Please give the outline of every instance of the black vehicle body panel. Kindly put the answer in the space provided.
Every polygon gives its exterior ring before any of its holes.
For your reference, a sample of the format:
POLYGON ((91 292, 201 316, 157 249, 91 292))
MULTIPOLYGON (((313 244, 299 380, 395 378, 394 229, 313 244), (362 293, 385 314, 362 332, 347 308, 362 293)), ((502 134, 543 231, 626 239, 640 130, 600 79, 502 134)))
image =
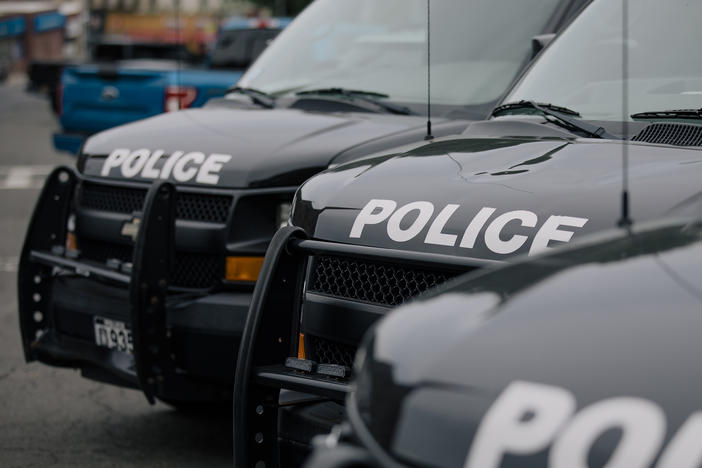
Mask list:
MULTIPOLYGON (((305 298, 300 327, 308 346, 318 347, 308 341, 317 337, 346 346, 355 346, 370 323, 390 308, 460 273, 508 261, 520 254, 533 255, 616 225, 620 215, 621 149, 623 142, 611 140, 510 136, 488 138, 467 135, 436 140, 400 154, 372 157, 336 167, 310 179, 297 191, 290 223, 302 229, 308 237, 327 244, 329 253, 312 253, 304 290, 297 293, 305 298), (359 221, 374 200, 383 200, 395 207, 394 212, 369 221, 358 230, 359 221), (390 226, 402 207, 419 203, 428 207, 422 220, 415 210, 390 226), (441 258, 434 265, 411 268, 413 256, 422 254, 441 258), (358 321, 359 327, 339 326, 340 317, 355 313, 368 319, 358 321), (350 259, 347 250, 357 255, 362 249, 375 249, 373 261, 350 259), (401 239, 396 236, 409 232, 413 226, 420 226, 401 239), (558 233, 549 230, 556 222, 558 233), (442 216, 451 206, 450 216, 442 216)), ((701 194, 702 151, 694 148, 629 143, 629 189, 637 195, 631 201, 631 214, 637 222, 651 221, 679 211, 701 194)), ((476 124, 482 135, 491 125, 500 128, 505 122, 494 121, 476 124)), ((353 352, 347 349, 344 365, 350 366, 353 352)), ((314 358, 328 359, 312 351, 314 358)), ((511 121, 509 131, 519 124, 511 121)), ((521 129, 528 132, 532 122, 521 129)))
MULTIPOLYGON (((20 306, 22 321, 31 324, 23 333, 26 360, 39 360, 47 364, 80 368, 86 377, 115 384, 141 388, 151 401, 154 395, 173 403, 189 401, 229 401, 236 360, 212 358, 229 355, 238 348, 254 284, 223 285, 224 256, 263 256, 276 228, 274 217, 276 204, 291 201, 298 184, 325 167, 344 150, 362 151, 363 144, 380 145, 387 134, 388 145, 419 140, 425 128, 423 118, 364 113, 314 114, 293 109, 265 110, 231 109, 238 104, 223 102, 212 108, 171 113, 102 132, 89 139, 79 160, 79 173, 67 168, 58 169, 53 178, 57 181, 59 173, 71 173, 71 188, 62 192, 59 204, 52 201, 54 191, 47 186, 46 202, 37 204, 35 218, 54 216, 45 225, 29 227, 20 274, 20 295, 27 298, 20 306), (123 233, 125 226, 139 219, 146 224, 145 204, 153 179, 123 176, 118 166, 103 178, 101 169, 110 153, 116 149, 164 151, 156 171, 174 151, 216 153, 229 150, 236 145, 236 158, 222 168, 217 186, 176 181, 178 202, 167 296, 158 299, 166 302, 166 320, 155 327, 168 335, 171 343, 169 355, 161 354, 161 370, 171 365, 171 375, 187 374, 189 382, 165 379, 160 389, 145 386, 147 377, 139 378, 134 358, 119 351, 101 349, 94 345, 92 321, 95 315, 131 324, 133 330, 139 327, 130 313, 140 301, 125 289, 134 279, 135 265, 155 263, 153 248, 138 253, 134 241, 123 233), (64 250, 68 217, 73 214, 80 252, 71 256, 64 250), (31 297, 39 288, 31 282, 34 275, 42 277, 41 311, 31 297), (40 243, 33 238, 47 232, 61 232, 59 236, 40 243), (231 134, 232 119, 243 127, 236 137, 231 134), (42 312, 42 320, 33 323, 34 311, 42 312), (237 223, 236 219, 247 219, 248 223, 237 223)), ((464 129, 468 121, 448 120, 439 121, 435 133, 456 133, 464 129)), ((145 315, 146 302, 139 306, 145 315)))
MULTIPOLYGON (((582 217, 589 220, 575 232, 573 238, 612 227, 617 220, 619 205, 615 202, 621 189, 621 142, 606 140, 542 137, 520 137, 482 138, 465 134, 462 138, 450 137, 433 141, 403 153, 364 159, 328 170, 306 182, 296 194, 292 224, 301 227, 316 239, 386 248, 428 252, 503 261, 507 256, 491 251, 479 237, 472 249, 461 248, 458 242, 469 222, 481 208, 488 206, 496 209, 494 216, 510 210, 529 210, 537 215, 538 223, 533 229, 526 229, 518 225, 505 227, 501 234, 505 240, 516 234, 532 238, 549 215, 582 217), (430 219, 411 240, 398 242, 388 236, 387 220, 364 226, 360 238, 351 238, 350 234, 358 213, 372 199, 394 200, 398 207, 419 200, 429 201, 435 207, 430 219), (429 228, 441 209, 449 204, 460 205, 445 225, 444 233, 458 236, 454 245, 437 245, 426 241, 429 228)), ((632 199, 632 216, 643 221, 661 217, 689 197, 701 192, 696 168, 702 161, 702 152, 698 149, 632 143, 630 147, 631 166, 630 179, 631 191, 638 195, 632 199), (656 187, 666 187, 663 193, 656 187)), ((520 248, 509 255, 529 252, 530 241, 526 241, 520 248)), ((481 124, 482 129, 494 122, 487 122, 481 124)))
MULTIPOLYGON (((675 222, 636 230, 630 235, 622 230, 552 254, 524 260, 491 272, 461 278, 390 314, 369 333, 358 360, 358 379, 350 397, 349 414, 354 433, 375 458, 364 466, 469 466, 470 454, 486 442, 475 438, 488 410, 507 387, 516 382, 536 383, 564 389, 575 399, 574 415, 609 400, 624 406, 631 399, 662 411, 664 431, 648 444, 640 444, 623 459, 625 466, 652 467, 689 417, 700 410, 698 362, 702 299, 700 268, 702 249, 700 224, 675 222)), ((611 424, 621 430, 604 430, 587 445, 588 467, 604 466, 623 445, 631 427, 611 424)), ((553 466, 553 445, 567 429, 565 425, 537 450, 507 453, 497 459, 494 466, 546 467, 553 466)), ((699 463, 699 450, 688 447, 686 458, 676 460, 693 466, 699 463)))
MULTIPOLYGON (((533 255, 618 225, 621 215, 622 186, 635 195, 631 200, 631 214, 636 224, 665 217, 700 197, 700 146, 671 139, 662 145, 662 128, 649 132, 657 123, 599 122, 572 119, 539 109, 552 107, 547 101, 530 106, 531 111, 471 124, 461 137, 447 137, 408 146, 390 154, 377 154, 334 167, 308 180, 296 193, 290 225, 308 241, 278 239, 278 251, 268 251, 273 258, 288 259, 285 274, 272 273, 260 290, 288 281, 302 284, 289 302, 287 314, 275 307, 277 322, 292 323, 292 329, 278 331, 285 336, 298 337, 298 347, 289 342, 288 355, 263 352, 255 335, 269 336, 268 320, 248 321, 243 337, 253 337, 247 352, 239 357, 235 382, 235 459, 238 466, 254 466, 260 449, 253 434, 263 434, 264 441, 275 439, 275 433, 264 432, 275 424, 262 425, 255 407, 257 394, 275 395, 276 390, 291 385, 287 375, 293 371, 299 378, 295 385, 324 396, 327 363, 345 367, 352 361, 360 330, 347 324, 346 316, 358 313, 366 326, 373 318, 458 275, 455 263, 427 262, 418 268, 402 258, 442 256, 476 262, 462 271, 471 271, 524 255, 533 255), (324 245, 323 252, 299 249, 306 241, 324 245), (297 257, 298 271, 305 270, 304 281, 289 278, 297 257), (372 259, 362 253, 374 248, 372 259), (658 140, 645 135, 658 132, 658 140)), ((420 363, 406 366, 410 375, 433 355, 422 351, 452 346, 452 333, 461 334, 438 310, 432 318, 425 318, 427 335, 401 343, 403 359, 420 363), (432 322, 439 322, 440 333, 432 333, 432 322)), ((411 451, 432 446, 434 457, 421 458, 420 465, 443 465, 436 455, 445 445, 428 419, 418 422, 429 444, 410 434, 403 441, 403 461, 419 458, 411 451)), ((452 383, 438 383, 438 391, 424 399, 414 418, 431 412, 431 401, 446 400, 442 413, 451 424, 451 397, 452 383)), ((373 384, 397 393, 386 397, 405 407, 408 403, 388 369, 373 384)), ((445 360, 459 371, 466 353, 457 346, 445 360)), ((270 314, 266 303, 254 302, 248 318, 270 314)), ((402 407, 372 413, 376 418, 393 420, 402 407)), ((672 131, 701 130, 699 124, 686 121, 672 131)), ((622 116, 617 105, 609 120, 627 118, 626 105, 622 116)), ((515 326, 499 340, 508 342, 518 330, 515 326)), ((576 39, 600 44, 599 39, 582 34, 576 39)), ((607 49, 618 51, 618 34, 607 49)), ((348 375, 339 369, 340 382, 349 383, 348 375)), ((562 467, 588 466, 588 462, 568 463, 562 467)), ((469 361, 479 363, 482 356, 473 353, 469 361)), ((392 442, 405 435, 393 430, 392 442)), ((523 466, 510 458, 506 466, 523 466)), ((528 422, 532 415, 527 412, 519 416, 528 422)), ((618 22, 607 32, 617 33, 618 22)), ((590 291, 591 300, 597 301, 597 293, 590 291)), ((264 463, 276 463, 269 454, 264 463)), ((376 445, 385 441, 377 435, 376 445)), ((624 38, 622 48, 630 47, 624 38)), ((552 338, 547 332, 540 339, 552 338)), ((477 464, 481 468, 497 465, 477 464)))
MULTIPOLYGON (((224 256, 263 256, 275 230, 275 206, 291 200, 298 185, 339 158, 353 158, 368 152, 422 139, 426 121, 420 116, 394 116, 364 112, 315 113, 292 109, 259 110, 237 101, 222 100, 206 108, 170 113, 96 134, 87 141, 78 160, 78 172, 63 168, 72 174, 72 187, 55 206, 36 207, 37 213, 54 213, 50 228, 64 234, 40 245, 33 239, 43 227, 29 227, 21 269, 20 294, 28 298, 19 307, 23 322, 34 324, 23 332, 26 359, 59 366, 79 367, 87 378, 144 389, 151 400, 154 395, 173 403, 189 401, 230 401, 235 361, 212 356, 230 356, 238 347, 253 289, 253 284, 223 285, 222 279, 224 256), (115 149, 144 150, 152 154, 160 150, 164 155, 154 167, 158 171, 172 152, 235 155, 224 167, 216 185, 166 180, 176 185, 182 202, 175 220, 175 263, 171 265, 166 312, 174 374, 187 374, 188 379, 165 381, 162 388, 149 390, 140 385, 132 356, 95 347, 91 322, 95 314, 130 324, 130 301, 126 289, 136 262, 134 242, 121 231, 137 218, 143 221, 145 196, 154 179, 124 176, 118 166, 102 177, 104 161, 115 149), (65 252, 52 256, 52 249, 63 248, 70 213, 75 216, 75 233, 81 250, 79 258, 67 258, 65 252), (32 279, 37 274, 43 279, 42 320, 33 323, 32 279), (116 266, 106 267, 106 260, 118 259, 116 266), (102 305, 100 295, 114 298, 102 305)), ((438 119, 434 129, 437 135, 458 133, 466 127, 468 120, 438 119)))
MULTIPOLYGON (((372 153, 423 140, 426 130, 426 107, 422 102, 409 105, 412 116, 380 112, 381 107, 333 97, 293 94, 276 97, 274 109, 263 108, 244 94, 232 93, 225 98, 212 100, 203 108, 168 113, 94 134, 83 145, 70 191, 61 195, 59 205, 49 203, 55 191, 48 187, 46 200, 37 206, 35 218, 52 213, 46 232, 57 232, 55 239, 42 239, 38 224, 29 227, 20 268, 20 308, 26 359, 79 368, 88 376, 141 388, 151 401, 154 397, 176 401, 230 398, 234 361, 221 349, 237 350, 253 289, 253 282, 224 284, 224 257, 262 257, 277 227, 275 209, 293 199, 295 189, 310 176, 332 165, 352 161, 372 153), (154 347, 136 345, 136 359, 97 347, 88 324, 96 314, 97 291, 112 299, 101 313, 140 329, 136 335, 155 330, 146 341, 154 347), (171 249, 158 244, 157 233, 146 242, 154 249, 140 247, 141 238, 159 219, 144 219, 155 182, 173 184, 176 204, 171 228, 161 227, 161 232, 174 235, 171 249), (34 320, 33 279, 37 274, 41 279, 41 320, 34 320), (80 253, 67 252, 64 247, 72 224, 80 253), (142 284, 134 284, 139 265, 149 270, 142 284), (182 163, 176 175, 169 158, 182 163), (63 324, 61 329, 55 328, 54 316, 63 324), (139 356, 147 348, 153 357, 139 356), (166 372, 160 381, 156 369, 166 372), (81 346, 66 345, 76 339, 81 346)), ((486 117, 493 103, 487 102, 473 108, 447 104, 433 106, 433 136, 438 137, 461 133, 472 120, 486 117)), ((556 9, 542 33, 556 32, 590 0, 563 0, 556 9)))
MULTIPOLYGON (((174 404, 185 402, 227 402, 230 397, 229 386, 233 363, 212 360, 212 353, 228 354, 239 340, 249 305, 250 291, 215 286, 204 288, 184 288, 179 285, 179 267, 189 271, 199 266, 189 260, 188 243, 208 244, 209 238, 196 232, 186 235, 165 234, 186 221, 174 220, 164 211, 144 218, 135 248, 126 243, 122 251, 117 250, 120 227, 131 219, 131 214, 113 214, 115 227, 103 226, 101 250, 86 248, 91 235, 83 235, 85 250, 76 252, 65 249, 65 240, 68 234, 67 217, 83 193, 84 178, 69 168, 59 167, 49 176, 31 221, 21 258, 18 285, 21 328, 26 359, 58 366, 79 367, 84 376, 97 380, 145 390, 150 400, 155 395, 174 404), (117 350, 95 346, 94 316, 118 321, 131 325, 137 352, 133 356, 117 350), (154 349, 168 352, 168 356, 159 355, 158 363, 140 363, 138 358, 150 357, 154 349), (107 248, 115 255, 128 255, 120 260, 99 258, 107 248), (162 368, 167 375, 159 380, 150 373, 155 368, 162 368), (154 223, 163 227, 152 233, 150 227, 154 223), (163 346, 164 334, 168 339, 168 346, 163 346), (173 235, 172 243, 163 241, 173 235), (149 332, 139 338, 139 331, 149 332), (152 377, 148 386, 143 383, 152 377), (157 319, 159 323, 145 323, 157 319)), ((145 203, 147 210, 151 200, 157 200, 155 184, 145 203)), ((180 194, 173 194, 172 210, 177 207, 180 194)), ((223 247, 219 256, 226 254, 223 247)))
MULTIPOLYGON (((293 337, 286 352, 273 356, 253 344, 240 356, 235 384, 235 436, 237 463, 246 465, 252 436, 245 419, 251 416, 253 400, 239 397, 249 385, 248 394, 289 388, 284 376, 291 372, 285 359, 298 355, 294 337, 301 332, 307 360, 351 366, 354 352, 364 330, 394 307, 459 274, 493 267, 522 255, 532 255, 616 226, 620 210, 622 144, 629 144, 629 181, 632 194, 632 216, 637 223, 651 221, 678 212, 700 197, 702 150, 664 145, 580 138, 549 125, 541 118, 523 118, 506 118, 472 124, 463 135, 411 145, 398 153, 369 157, 331 168, 305 182, 296 193, 291 218, 292 229, 310 241, 279 240, 266 254, 271 258, 282 258, 304 271, 305 282, 271 271, 258 285, 263 290, 290 280, 300 285, 287 302, 287 313, 282 313, 280 305, 274 306, 277 324, 284 320, 293 327, 282 334, 293 337), (358 218, 371 199, 393 201, 393 211, 410 203, 420 202, 434 206, 411 238, 393 239, 389 232, 390 213, 364 225, 361 232, 351 236, 358 218), (559 220, 577 218, 579 225, 569 224, 567 237, 553 236, 534 249, 536 241, 552 219, 559 220), (440 234, 450 236, 447 245, 429 242, 432 226, 444 208, 452 204, 458 206, 440 225, 440 234), (469 225, 486 206, 493 210, 474 233, 472 248, 460 247, 469 225), (490 227, 502 214, 528 212, 531 224, 515 219, 490 234, 490 227), (520 240, 501 252, 494 250, 495 241, 520 240), (315 243, 315 249, 299 248, 306 244, 315 243)), ((303 371, 306 391, 325 396, 324 377, 303 371)), ((265 326, 272 321, 248 322, 243 336, 269 333, 265 326)), ((269 307, 262 301, 252 303, 250 317, 265 316, 269 307)), ((407 231, 419 218, 416 213, 399 222, 399 229, 407 231)), ((437 346, 444 341, 438 334, 426 337, 426 346, 437 346)))
MULTIPOLYGON (((225 188, 252 188, 299 184, 310 176, 326 168, 338 158, 343 158, 345 152, 376 142, 386 148, 421 140, 424 136, 426 118, 419 116, 399 116, 386 114, 337 112, 315 113, 294 109, 242 109, 236 102, 221 101, 203 108, 186 110, 162 115, 102 132, 91 138, 83 148, 83 175, 105 178, 126 179, 117 168, 112 168, 106 177, 101 174, 105 159, 116 148, 161 150, 165 153, 154 167, 159 170, 174 151, 232 154, 233 158, 222 168, 217 186, 225 188)), ((463 120, 439 119, 435 124, 435 132, 440 135, 460 133, 470 122, 463 120)), ((138 174, 128 179, 136 181, 151 182, 138 174)), ((200 185, 193 181, 182 185, 200 185)))
MULTIPOLYGON (((334 300, 322 295, 307 294, 301 295, 309 258, 313 254, 337 254, 350 259, 366 259, 385 258, 390 253, 385 249, 376 249, 350 245, 345 248, 307 239, 305 232, 300 228, 290 226, 280 229, 274 236, 264 262, 260 278, 255 289, 238 356, 234 392, 234 423, 235 465, 246 466, 259 460, 276 465, 281 463, 282 442, 278 439, 280 398, 281 388, 320 396, 331 401, 342 402, 349 391, 348 379, 326 376, 318 372, 300 372, 285 365, 287 357, 297 356, 299 323, 304 323, 303 330, 324 335, 329 332, 331 339, 347 341, 351 350, 368 327, 385 313, 385 308, 359 303, 353 310, 348 310, 348 304, 340 302, 333 319, 329 319, 329 309, 334 310, 334 300), (256 432, 266 434, 263 441, 254 441, 256 432), (321 307, 322 314, 315 314, 315 306, 321 307)), ((431 254, 396 252, 402 256, 395 259, 405 266, 426 267, 441 266, 457 273, 492 264, 488 261, 460 259, 431 254)))

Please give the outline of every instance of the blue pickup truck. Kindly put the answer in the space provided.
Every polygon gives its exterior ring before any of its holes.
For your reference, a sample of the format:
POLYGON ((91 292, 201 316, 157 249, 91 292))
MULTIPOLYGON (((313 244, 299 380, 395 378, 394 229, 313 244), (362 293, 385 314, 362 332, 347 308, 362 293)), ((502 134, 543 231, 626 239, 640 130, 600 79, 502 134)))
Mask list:
POLYGON ((240 77, 248 66, 287 23, 288 19, 263 20, 259 19, 232 19, 222 24, 217 41, 204 66, 193 66, 183 46, 171 44, 132 44, 128 46, 105 43, 99 45, 104 49, 97 56, 110 57, 114 60, 68 67, 62 72, 59 111, 61 131, 53 136, 54 148, 77 154, 87 136, 112 127, 166 112, 201 106, 210 98, 222 96, 240 77))

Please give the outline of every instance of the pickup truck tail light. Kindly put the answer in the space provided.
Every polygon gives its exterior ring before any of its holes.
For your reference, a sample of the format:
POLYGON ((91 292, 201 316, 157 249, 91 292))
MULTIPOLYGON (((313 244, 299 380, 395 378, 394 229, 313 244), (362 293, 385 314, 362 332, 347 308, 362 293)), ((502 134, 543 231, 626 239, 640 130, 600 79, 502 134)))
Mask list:
POLYGON ((187 108, 191 106, 197 97, 197 89, 193 87, 186 87, 173 85, 166 88, 165 92, 164 111, 169 112, 187 108))

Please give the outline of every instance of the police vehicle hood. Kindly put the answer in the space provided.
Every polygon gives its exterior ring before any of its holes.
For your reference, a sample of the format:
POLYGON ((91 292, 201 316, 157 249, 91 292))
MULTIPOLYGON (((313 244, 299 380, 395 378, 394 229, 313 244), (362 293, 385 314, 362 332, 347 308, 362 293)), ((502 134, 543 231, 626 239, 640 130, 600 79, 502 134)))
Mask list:
MULTIPOLYGON (((615 140, 582 139, 560 132, 544 133, 543 125, 525 124, 524 135, 532 133, 540 136, 521 136, 483 137, 470 134, 439 139, 418 145, 404 152, 367 158, 333 168, 310 179, 299 189, 295 199, 292 222, 318 239, 394 249, 428 252, 492 260, 504 260, 515 254, 534 254, 592 232, 610 228, 615 225, 619 215, 622 181, 622 141, 615 140)), ((660 218, 685 200, 701 191, 702 153, 699 149, 639 143, 629 145, 630 168, 629 173, 632 215, 638 221, 660 218)), ((502 122, 484 122, 473 126, 500 128, 502 122)))
POLYGON ((358 380, 351 408, 377 441, 394 457, 414 465, 475 468, 512 467, 650 467, 657 458, 661 467, 699 466, 702 460, 699 438, 702 428, 702 375, 700 368, 702 317, 702 245, 699 226, 670 225, 629 236, 624 235, 525 261, 488 273, 459 278, 429 297, 394 311, 369 332, 357 359, 358 380))
MULTIPOLYGON (((313 174, 326 168, 334 160, 340 161, 421 139, 425 128, 425 118, 418 116, 402 116, 386 114, 353 112, 314 113, 290 108, 262 109, 258 108, 237 108, 235 104, 168 113, 108 130, 92 136, 83 147, 80 164, 85 175, 121 179, 141 180, 166 179, 181 184, 236 188, 297 185, 313 174)), ((439 132, 444 134, 459 133, 468 125, 468 121, 440 120, 439 132)))

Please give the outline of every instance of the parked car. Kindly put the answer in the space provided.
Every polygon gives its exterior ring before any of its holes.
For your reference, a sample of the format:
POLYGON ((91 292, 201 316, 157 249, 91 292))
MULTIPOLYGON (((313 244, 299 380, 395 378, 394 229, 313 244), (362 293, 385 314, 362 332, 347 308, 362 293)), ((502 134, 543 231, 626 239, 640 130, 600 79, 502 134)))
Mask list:
POLYGON ((604 235, 580 244, 483 274, 463 277, 388 315, 370 332, 357 356, 356 382, 347 400, 347 425, 322 441, 306 468, 429 466, 479 468, 513 467, 542 468, 627 466, 633 468, 699 466, 702 461, 700 446, 702 407, 699 395, 702 382, 697 371, 702 321, 702 228, 699 220, 669 220, 604 235))
MULTIPOLYGON (((27 232, 19 269, 19 310, 26 360, 79 368, 85 377, 142 389, 150 402, 156 398, 178 405, 231 401, 234 370, 232 350, 237 349, 266 249, 275 231, 287 221, 294 192, 305 179, 331 165, 423 138, 426 131, 426 2, 422 0, 361 0, 354 2, 320 0, 313 3, 276 38, 225 98, 212 100, 203 108, 165 114, 95 134, 84 143, 75 170, 63 166, 48 178, 27 232)), ((439 136, 461 132, 472 118, 484 118, 508 85, 531 58, 533 35, 555 32, 587 2, 579 0, 525 0, 520 2, 487 0, 451 0, 432 4, 433 134, 439 136)))
POLYGON ((223 96, 239 79, 248 67, 288 21, 284 20, 242 19, 231 18, 221 26, 215 46, 205 66, 193 63, 193 59, 182 44, 130 44, 128 48, 119 43, 103 43, 98 46, 95 55, 101 59, 97 63, 65 68, 61 80, 61 98, 59 104, 59 115, 62 131, 53 135, 54 148, 77 154, 86 137, 103 130, 162 113, 188 108, 200 107, 211 98, 223 96))
MULTIPOLYGON (((462 273, 492 268, 523 254, 534 255, 633 218, 639 222, 658 219, 701 191, 702 131, 698 112, 671 109, 702 107, 702 98, 696 91, 702 80, 702 64, 690 62, 685 53, 667 54, 682 38, 702 37, 694 19, 702 8, 686 2, 631 1, 629 36, 622 40, 621 3, 601 0, 593 2, 542 54, 494 111, 492 120, 472 123, 462 135, 440 138, 336 166, 307 180, 296 193, 289 226, 277 232, 267 253, 242 339, 234 387, 236 466, 250 466, 260 460, 275 467, 277 453, 287 450, 288 440, 276 433, 279 412, 292 412, 288 404, 278 406, 280 389, 300 391, 342 402, 349 389, 352 360, 364 332, 393 307, 462 273), (628 151, 628 185, 634 194, 630 216, 621 217, 622 153, 628 151), (622 45, 630 46, 630 77, 621 77, 622 45), (621 87, 628 86, 631 117, 622 113, 621 87), (666 66, 649 59, 660 55, 666 66)), ((289 443, 303 443, 304 435, 289 443)))

